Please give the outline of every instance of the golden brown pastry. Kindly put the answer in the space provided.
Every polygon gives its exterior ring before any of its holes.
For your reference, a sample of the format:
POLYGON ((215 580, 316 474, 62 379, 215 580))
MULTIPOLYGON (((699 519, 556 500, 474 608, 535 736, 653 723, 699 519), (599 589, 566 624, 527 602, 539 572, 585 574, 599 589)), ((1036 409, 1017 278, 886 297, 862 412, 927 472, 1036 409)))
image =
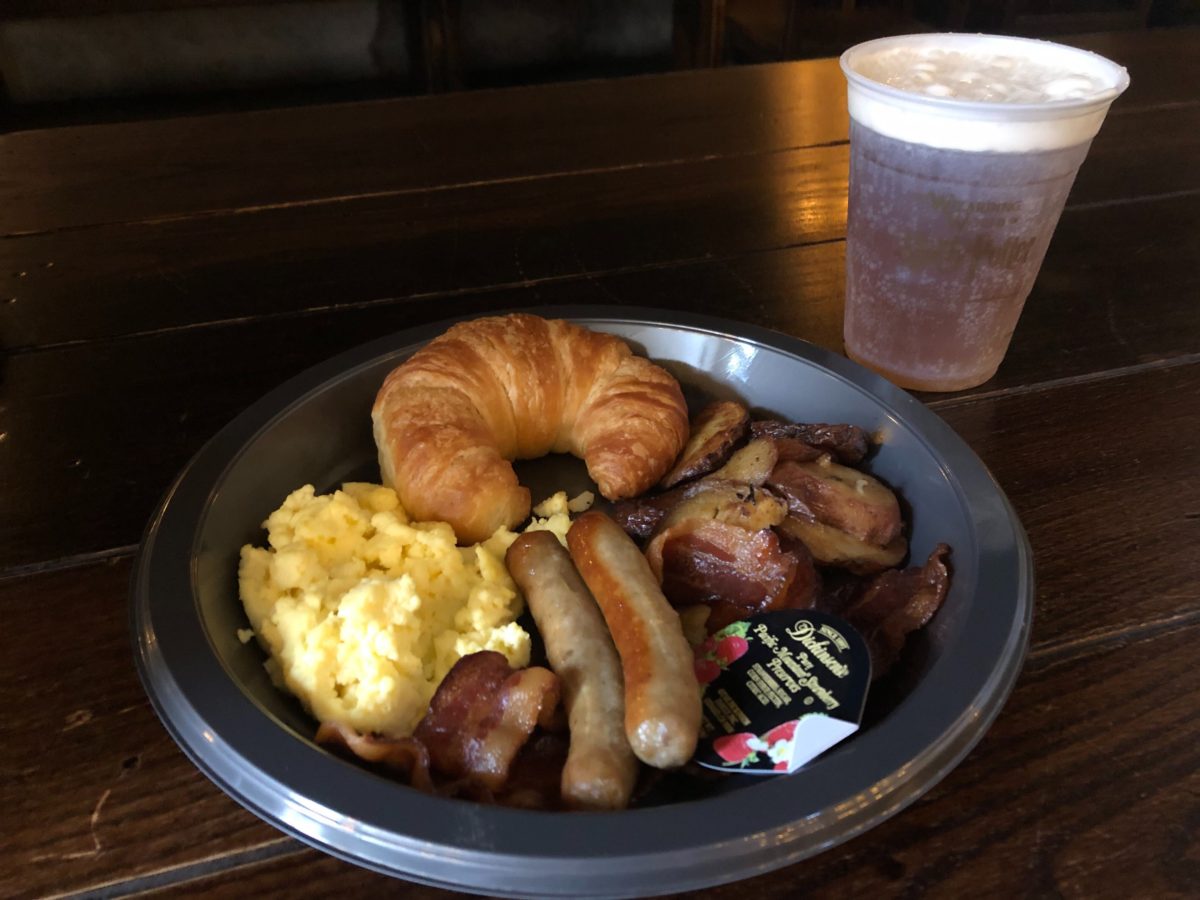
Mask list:
POLYGON ((636 355, 618 337, 523 313, 478 319, 453 326, 390 373, 377 396, 372 413, 383 481, 396 490, 405 509, 417 519, 449 521, 461 543, 486 539, 501 525, 513 527, 530 515, 530 491, 520 486, 509 461, 565 451, 582 458, 602 494, 610 500, 634 496, 650 488, 671 466, 688 436, 688 415, 680 387, 667 371, 636 355))

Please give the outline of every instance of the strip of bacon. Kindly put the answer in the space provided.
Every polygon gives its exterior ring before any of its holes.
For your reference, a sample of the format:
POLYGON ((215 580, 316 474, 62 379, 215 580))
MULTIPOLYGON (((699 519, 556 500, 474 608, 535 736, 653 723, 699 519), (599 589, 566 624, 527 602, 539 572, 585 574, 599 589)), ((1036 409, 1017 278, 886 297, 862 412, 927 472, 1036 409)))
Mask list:
POLYGON ((950 579, 946 561, 951 548, 939 543, 931 553, 924 566, 883 572, 868 579, 840 614, 864 636, 871 652, 873 679, 880 677, 895 663, 909 634, 923 627, 939 609, 948 591, 950 579))
POLYGON ((427 748, 433 768, 439 773, 455 779, 466 779, 497 794, 505 787, 514 758, 538 725, 551 726, 560 695, 558 678, 548 669, 536 667, 513 671, 501 653, 482 651, 461 658, 445 677, 434 696, 428 712, 416 729, 414 737, 427 748))
POLYGON ((401 781, 419 790, 433 792, 429 755, 424 745, 414 738, 391 738, 379 735, 363 735, 344 725, 329 723, 321 723, 316 734, 316 742, 321 745, 345 750, 364 761, 382 766, 399 775, 401 781))
POLYGON ((788 552, 781 548, 778 536, 770 529, 748 531, 735 525, 709 519, 687 519, 656 536, 646 554, 652 569, 660 576, 664 594, 676 607, 704 603, 713 609, 706 626, 710 633, 747 616, 773 609, 808 607, 816 593, 817 575, 810 554, 800 545, 797 552, 788 552))

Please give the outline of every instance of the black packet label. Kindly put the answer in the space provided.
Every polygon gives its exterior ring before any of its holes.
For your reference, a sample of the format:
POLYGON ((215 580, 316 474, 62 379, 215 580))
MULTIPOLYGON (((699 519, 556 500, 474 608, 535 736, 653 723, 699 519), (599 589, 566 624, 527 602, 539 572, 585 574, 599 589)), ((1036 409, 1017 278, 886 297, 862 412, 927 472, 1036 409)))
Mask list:
POLYGON ((778 610, 754 616, 725 627, 696 648, 696 673, 704 691, 702 728, 695 761, 708 768, 729 772, 773 774, 793 772, 857 730, 862 716, 871 676, 870 654, 864 639, 844 619, 814 610, 778 610))

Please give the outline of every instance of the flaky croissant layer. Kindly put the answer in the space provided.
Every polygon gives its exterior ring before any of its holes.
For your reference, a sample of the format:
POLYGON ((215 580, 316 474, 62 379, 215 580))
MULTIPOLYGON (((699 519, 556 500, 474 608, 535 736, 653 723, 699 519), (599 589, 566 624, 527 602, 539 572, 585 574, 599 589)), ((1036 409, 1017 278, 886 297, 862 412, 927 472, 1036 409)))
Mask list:
POLYGON ((518 482, 509 460, 536 458, 551 452, 568 452, 582 458, 602 495, 612 500, 635 496, 650 488, 672 465, 688 436, 688 413, 679 384, 666 370, 635 354, 619 337, 523 313, 459 322, 388 374, 371 410, 383 481, 397 491, 405 508, 416 519, 449 521, 461 543, 483 541, 501 526, 514 527, 530 515, 530 493, 518 482))

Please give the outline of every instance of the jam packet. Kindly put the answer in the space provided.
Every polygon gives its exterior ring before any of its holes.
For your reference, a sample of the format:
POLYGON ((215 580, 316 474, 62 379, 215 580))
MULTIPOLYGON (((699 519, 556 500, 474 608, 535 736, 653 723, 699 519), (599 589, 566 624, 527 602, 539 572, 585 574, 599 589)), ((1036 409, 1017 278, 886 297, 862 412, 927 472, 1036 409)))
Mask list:
POLYGON ((764 774, 793 772, 857 730, 862 716, 871 676, 870 654, 863 637, 841 618, 815 610, 776 610, 730 624, 696 648, 696 674, 703 690, 703 721, 695 761, 704 766, 722 771, 764 774))

